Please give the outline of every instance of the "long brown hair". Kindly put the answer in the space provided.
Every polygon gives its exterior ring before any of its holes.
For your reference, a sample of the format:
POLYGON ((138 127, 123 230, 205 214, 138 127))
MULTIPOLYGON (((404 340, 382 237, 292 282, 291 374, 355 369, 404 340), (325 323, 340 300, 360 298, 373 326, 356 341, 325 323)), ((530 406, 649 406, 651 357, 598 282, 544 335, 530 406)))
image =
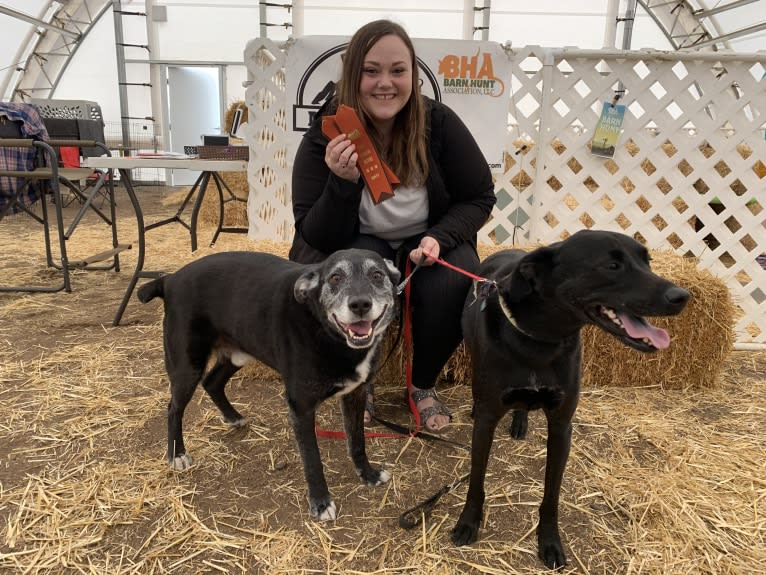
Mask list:
POLYGON ((412 40, 402 26, 389 20, 381 19, 369 23, 361 27, 353 36, 343 56, 342 72, 336 94, 337 104, 344 104, 355 109, 360 116, 368 133, 383 157, 404 185, 423 185, 428 174, 428 166, 426 142, 425 109, 421 94, 417 60, 412 40), (391 35, 398 36, 410 51, 413 87, 409 100, 396 116, 394 123, 390 149, 383 149, 381 137, 374 128, 369 115, 360 101, 359 88, 363 71, 364 58, 373 45, 383 37, 391 35))

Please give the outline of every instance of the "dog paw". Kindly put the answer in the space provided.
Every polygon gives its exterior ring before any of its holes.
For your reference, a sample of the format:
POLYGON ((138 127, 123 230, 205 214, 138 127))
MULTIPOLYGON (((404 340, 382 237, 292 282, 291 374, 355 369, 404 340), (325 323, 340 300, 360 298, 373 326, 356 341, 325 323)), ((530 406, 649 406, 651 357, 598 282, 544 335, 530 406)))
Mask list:
POLYGON ((478 525, 475 526, 465 523, 458 522, 452 530, 451 533, 451 541, 457 546, 469 545, 475 542, 478 537, 478 525))
POLYGON ((193 460, 189 453, 184 453, 173 458, 170 462, 172 469, 176 471, 184 471, 190 468, 193 464, 193 460))
POLYGON ((545 564, 550 569, 556 569, 564 567, 567 563, 560 538, 557 531, 550 531, 540 530, 538 533, 538 556, 545 564))
POLYGON ((246 426, 249 422, 248 418, 244 417, 240 417, 235 419, 225 418, 227 417, 222 417, 223 423, 233 428, 241 428, 246 426))
POLYGON ((560 545, 550 544, 549 545, 541 546, 538 551, 538 556, 545 564, 550 569, 560 569, 567 565, 566 557, 560 545))
POLYGON ((313 518, 319 521, 331 521, 336 519, 337 515, 337 511, 335 503, 330 499, 323 501, 310 501, 310 513, 313 518))
POLYGON ((364 482, 369 486, 376 487, 387 483, 392 477, 391 473, 384 469, 369 467, 368 471, 357 469, 357 473, 364 482))
POLYGON ((384 469, 378 469, 378 477, 376 481, 372 482, 367 482, 372 486, 379 486, 387 483, 392 477, 391 473, 384 469))

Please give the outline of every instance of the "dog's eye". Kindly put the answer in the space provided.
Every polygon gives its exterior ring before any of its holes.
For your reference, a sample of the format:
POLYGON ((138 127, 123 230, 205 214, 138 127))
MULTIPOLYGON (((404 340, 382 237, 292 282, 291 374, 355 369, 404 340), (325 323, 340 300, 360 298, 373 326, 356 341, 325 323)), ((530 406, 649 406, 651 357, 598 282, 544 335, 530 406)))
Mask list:
POLYGON ((328 277, 328 283, 332 286, 336 286, 341 283, 341 282, 343 278, 342 274, 338 273, 334 273, 328 277))
POLYGON ((622 268, 622 266, 621 262, 613 261, 612 261, 607 266, 609 270, 613 270, 614 271, 618 270, 622 268))
POLYGON ((384 278, 384 274, 382 271, 378 270, 374 270, 371 274, 371 279, 376 282, 381 282, 384 278))

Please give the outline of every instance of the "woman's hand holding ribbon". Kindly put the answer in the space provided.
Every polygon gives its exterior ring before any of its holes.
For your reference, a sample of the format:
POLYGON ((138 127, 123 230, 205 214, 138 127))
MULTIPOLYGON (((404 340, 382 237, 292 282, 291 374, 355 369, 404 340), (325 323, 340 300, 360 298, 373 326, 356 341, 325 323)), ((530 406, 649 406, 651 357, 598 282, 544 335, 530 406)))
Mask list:
POLYGON ((356 151, 356 147, 348 137, 344 134, 340 134, 327 143, 325 157, 325 162, 329 169, 338 177, 354 182, 358 181, 361 174, 357 166, 358 156, 356 151))

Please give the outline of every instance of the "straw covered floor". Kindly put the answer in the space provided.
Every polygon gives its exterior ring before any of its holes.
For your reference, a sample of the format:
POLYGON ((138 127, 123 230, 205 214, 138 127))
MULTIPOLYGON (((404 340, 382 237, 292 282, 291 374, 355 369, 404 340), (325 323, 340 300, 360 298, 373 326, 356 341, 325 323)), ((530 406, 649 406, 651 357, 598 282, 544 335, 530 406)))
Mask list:
MULTIPOLYGON (((243 370, 229 385, 231 401, 251 420, 247 428, 232 431, 222 424, 211 401, 199 389, 185 416, 185 437, 196 464, 186 473, 171 472, 164 460, 168 392, 162 353, 161 301, 143 305, 133 298, 119 327, 110 325, 135 263, 135 249, 122 253, 122 272, 74 272, 72 294, 0 294, 0 337, 4 349, 0 363, 0 573, 160 574, 164 573, 379 574, 528 574, 544 572, 536 554, 535 528, 542 491, 545 445, 544 416, 531 413, 529 439, 517 443, 499 428, 488 471, 485 517, 477 544, 456 549, 448 538, 465 498, 465 485, 444 496, 421 527, 407 532, 397 526, 398 515, 469 471, 468 451, 417 439, 368 439, 369 459, 393 472, 392 482, 379 488, 365 487, 356 477, 342 440, 319 439, 328 482, 340 510, 337 522, 318 523, 309 518, 301 465, 289 428, 281 381, 268 370, 243 370)), ((735 352, 721 356, 720 375, 712 386, 668 385, 643 381, 637 386, 585 384, 574 425, 572 450, 562 489, 559 526, 570 563, 563 573, 614 574, 750 574, 760 572, 766 562, 766 352, 735 352)), ((45 281, 53 274, 44 267, 41 229, 28 218, 16 216, 0 221, 0 281, 5 285, 29 279, 45 281)), ((191 255, 188 232, 177 224, 149 231, 146 269, 172 270, 211 251, 274 248, 265 242, 249 242, 243 235, 223 234, 214 248, 204 247, 191 255)), ((438 387, 441 398, 454 412, 454 422, 444 436, 465 445, 471 440, 470 387, 453 377, 438 387)), ((410 423, 403 400, 403 381, 380 384, 377 405, 380 416, 402 423, 410 423)), ((70 242, 73 259, 99 250, 106 241, 106 227, 89 218, 70 242)), ((182 195, 146 186, 138 190, 148 221, 171 212, 182 195)), ((135 242, 136 231, 127 200, 120 194, 120 240, 135 242)), ((328 401, 319 412, 321 427, 341 429, 338 404, 328 401)), ((637 378, 646 358, 634 352, 637 378)), ((203 247, 213 231, 206 227, 199 235, 203 247)))

